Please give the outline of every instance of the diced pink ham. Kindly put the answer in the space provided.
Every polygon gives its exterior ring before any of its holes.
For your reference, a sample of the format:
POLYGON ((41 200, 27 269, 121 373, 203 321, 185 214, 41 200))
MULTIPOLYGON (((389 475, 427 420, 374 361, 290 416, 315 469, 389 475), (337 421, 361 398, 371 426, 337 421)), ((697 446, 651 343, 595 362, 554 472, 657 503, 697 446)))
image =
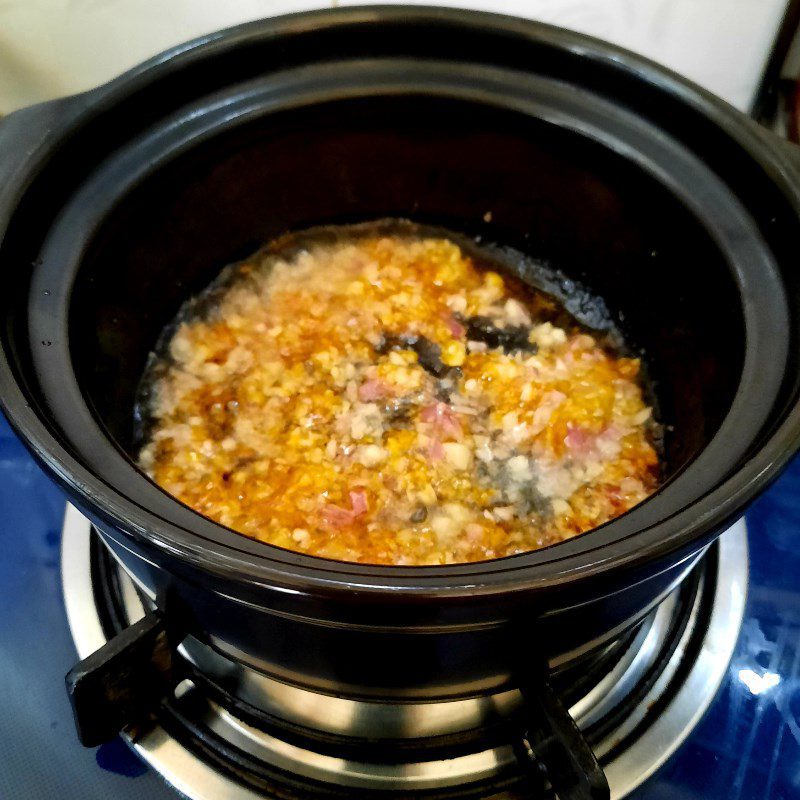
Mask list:
POLYGON ((365 490, 361 489, 350 491, 350 496, 352 507, 352 513, 355 518, 367 512, 368 508, 367 495, 365 490))
POLYGON ((326 504, 322 510, 322 516, 324 521, 329 525, 336 528, 341 528, 352 524, 354 517, 352 511, 344 509, 338 506, 331 504, 326 504))
POLYGON ((442 316, 448 329, 454 338, 462 338, 466 333, 466 328, 459 323, 452 315, 447 314, 442 316))
POLYGON ((624 433, 617 427, 611 424, 597 436, 594 445, 595 448, 603 458, 609 459, 617 457, 621 449, 621 440, 624 433))
POLYGON ((387 386, 379 380, 375 379, 371 379, 360 385, 358 389, 358 398, 363 402, 369 402, 381 399, 385 397, 389 394, 387 386))
POLYGON ((420 418, 422 422, 429 423, 437 422, 438 414, 437 407, 442 403, 437 403, 433 405, 423 407, 420 412, 420 418))
POLYGON ((585 429, 579 426, 573 426, 570 422, 565 439, 565 443, 569 449, 579 454, 585 453, 591 449, 592 442, 594 437, 590 436, 585 429))
POLYGON ((433 461, 439 461, 443 459, 444 455, 444 450, 441 440, 434 438, 429 441, 427 450, 429 458, 433 461))
POLYGON ((333 504, 328 504, 323 507, 322 512, 322 517, 325 522, 333 527, 342 528, 352 524, 356 518, 364 514, 368 511, 368 504, 366 491, 363 489, 356 489, 349 493, 351 504, 351 509, 345 509, 333 504))
POLYGON ((434 425, 438 433, 445 437, 459 439, 462 434, 462 430, 461 425, 457 416, 453 410, 447 403, 442 402, 438 402, 429 406, 423 407, 420 413, 420 418, 422 422, 434 425))

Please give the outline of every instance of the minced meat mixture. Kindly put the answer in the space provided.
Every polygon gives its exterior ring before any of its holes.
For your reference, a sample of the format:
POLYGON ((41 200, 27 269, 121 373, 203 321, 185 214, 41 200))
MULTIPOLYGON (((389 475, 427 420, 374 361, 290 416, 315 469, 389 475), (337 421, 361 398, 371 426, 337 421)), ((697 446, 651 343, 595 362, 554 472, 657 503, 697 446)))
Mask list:
POLYGON ((151 363, 147 437, 139 464, 164 489, 200 513, 240 533, 277 546, 331 559, 389 565, 436 565, 498 558, 544 547, 597 527, 645 499, 657 486, 659 460, 651 439, 655 426, 638 381, 640 361, 622 356, 567 317, 551 297, 481 266, 449 239, 375 234, 314 243, 287 256, 263 253, 236 267, 232 278, 214 288, 201 313, 184 315, 163 353, 151 363))

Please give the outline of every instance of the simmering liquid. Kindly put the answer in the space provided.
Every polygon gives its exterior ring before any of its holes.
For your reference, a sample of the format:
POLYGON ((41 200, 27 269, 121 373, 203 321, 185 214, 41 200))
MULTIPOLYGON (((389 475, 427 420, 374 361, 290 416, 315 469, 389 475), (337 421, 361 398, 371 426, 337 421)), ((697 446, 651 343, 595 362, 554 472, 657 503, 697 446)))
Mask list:
POLYGON ((484 560, 521 553, 557 543, 609 521, 645 499, 658 486, 659 458, 653 443, 657 428, 639 382, 640 361, 620 355, 605 338, 582 327, 551 297, 489 267, 447 237, 418 235, 399 224, 393 232, 359 226, 269 249, 232 268, 198 301, 188 304, 148 367, 143 414, 148 424, 139 464, 161 487, 198 512, 242 534, 281 547, 331 559, 391 565, 433 565, 484 560))

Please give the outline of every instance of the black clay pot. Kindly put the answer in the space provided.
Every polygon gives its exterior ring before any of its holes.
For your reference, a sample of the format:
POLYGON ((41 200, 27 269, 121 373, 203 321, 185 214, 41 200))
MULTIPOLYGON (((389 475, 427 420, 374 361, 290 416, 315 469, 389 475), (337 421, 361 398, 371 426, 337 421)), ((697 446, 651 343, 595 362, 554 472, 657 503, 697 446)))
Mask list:
POLYGON ((165 54, 89 93, 14 113, 0 124, 0 265, 3 271, 0 400, 12 424, 45 468, 98 527, 115 554, 165 611, 200 638, 272 675, 300 685, 368 699, 451 697, 503 688, 531 658, 559 662, 631 625, 683 575, 702 551, 777 474, 798 446, 800 195, 794 153, 738 112, 660 67, 609 45, 543 25, 490 15, 430 9, 364 8, 278 18, 220 32, 165 54), (175 502, 137 471, 130 457, 134 392, 148 353, 184 299, 207 284, 221 267, 289 229, 396 216, 507 244, 549 262, 605 298, 633 343, 644 349, 668 432, 665 444, 667 480, 657 495, 624 516, 577 539, 537 552, 479 564, 418 568, 379 567, 333 562, 281 550, 232 533, 175 502))

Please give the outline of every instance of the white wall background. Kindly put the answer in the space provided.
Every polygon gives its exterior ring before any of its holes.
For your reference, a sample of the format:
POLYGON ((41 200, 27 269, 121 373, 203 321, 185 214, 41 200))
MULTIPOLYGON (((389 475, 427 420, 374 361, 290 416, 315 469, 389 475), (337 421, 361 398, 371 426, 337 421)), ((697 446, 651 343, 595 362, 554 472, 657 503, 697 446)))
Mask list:
MULTIPOLYGON (((24 105, 90 88, 164 49, 207 32, 248 20, 295 11, 359 3, 305 0, 0 0, 0 113, 6 113, 24 105)), ((644 54, 688 76, 743 109, 751 102, 784 9, 785 0, 458 0, 444 4, 526 16, 588 33, 644 54)))

